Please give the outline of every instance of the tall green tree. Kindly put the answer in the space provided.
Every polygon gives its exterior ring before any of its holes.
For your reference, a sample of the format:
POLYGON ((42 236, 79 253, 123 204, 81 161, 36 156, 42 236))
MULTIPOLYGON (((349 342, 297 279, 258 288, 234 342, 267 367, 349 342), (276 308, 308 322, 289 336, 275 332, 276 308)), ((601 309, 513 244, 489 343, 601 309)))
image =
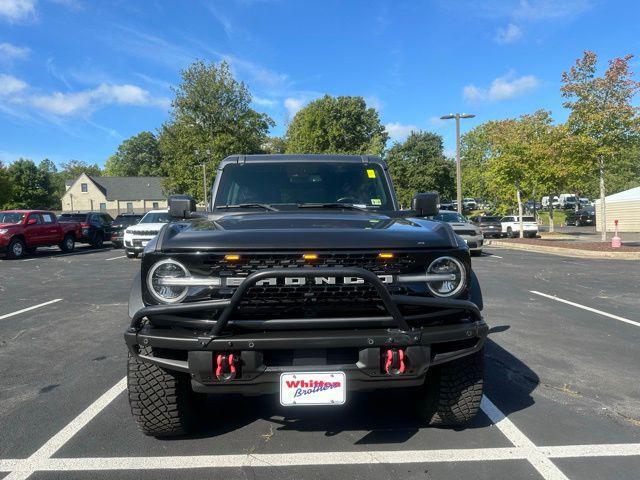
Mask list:
POLYGON ((11 198, 12 194, 12 188, 8 171, 2 161, 0 161, 0 208, 6 208, 11 198))
POLYGON ((104 173, 109 176, 163 176, 162 159, 157 138, 152 132, 144 131, 122 142, 115 153, 105 163, 104 173))
POLYGON ((310 103, 299 111, 290 123, 286 133, 287 145, 286 149, 288 153, 318 153, 382 155, 389 136, 380 121, 378 113, 374 108, 368 108, 363 97, 349 96, 333 97, 326 95, 310 103))
POLYGON ((394 184, 399 201, 402 205, 407 207, 411 205, 411 201, 416 192, 438 191, 442 198, 451 198, 455 191, 455 168, 454 163, 444 157, 442 136, 429 132, 412 132, 404 142, 396 142, 387 153, 386 159, 394 184))
POLYGON ((40 168, 31 160, 21 158, 8 166, 7 173, 11 187, 11 198, 7 203, 9 208, 27 208, 31 209, 44 208, 50 208, 52 203, 53 191, 52 174, 47 170, 47 166, 40 168))
POLYGON ((572 135, 579 138, 585 167, 599 177, 600 215, 602 223, 602 240, 606 242, 606 170, 613 169, 623 156, 623 152, 637 140, 640 128, 638 114, 639 108, 632 104, 633 97, 640 89, 640 83, 634 80, 629 64, 633 56, 629 55, 611 60, 604 74, 599 76, 597 70, 597 54, 588 50, 575 63, 570 70, 562 74, 561 95, 565 98, 564 107, 571 110, 566 124, 572 135))
POLYGON ((237 153, 242 154, 261 153, 267 138, 268 129, 275 124, 270 117, 251 108, 251 95, 246 85, 236 80, 226 62, 218 64, 197 61, 181 72, 182 82, 174 91, 176 96, 172 102, 171 119, 161 127, 159 138, 159 146, 168 178, 166 186, 169 191, 189 194, 203 201, 201 166, 204 162, 209 175, 209 186, 218 164, 224 157, 237 153))

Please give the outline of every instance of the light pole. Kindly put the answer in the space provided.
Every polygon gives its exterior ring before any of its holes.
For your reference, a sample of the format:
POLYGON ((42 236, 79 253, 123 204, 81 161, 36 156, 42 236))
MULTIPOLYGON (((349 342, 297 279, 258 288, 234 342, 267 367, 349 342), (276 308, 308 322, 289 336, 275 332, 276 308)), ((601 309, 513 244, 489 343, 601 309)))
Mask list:
POLYGON ((458 113, 454 114, 444 115, 439 118, 444 120, 451 119, 456 119, 456 180, 457 202, 457 207, 458 213, 462 214, 462 197, 461 174, 460 147, 460 118, 472 118, 476 116, 473 114, 458 113))
MULTIPOLYGON (((204 162, 198 166, 202 166, 203 172, 203 185, 204 199, 205 209, 208 210, 207 195, 207 185, 206 166, 206 162, 204 162)), ((211 151, 207 150, 205 152, 207 156, 207 160, 211 151)), ((199 150, 195 150, 196 159, 197 158, 199 154, 199 150)))

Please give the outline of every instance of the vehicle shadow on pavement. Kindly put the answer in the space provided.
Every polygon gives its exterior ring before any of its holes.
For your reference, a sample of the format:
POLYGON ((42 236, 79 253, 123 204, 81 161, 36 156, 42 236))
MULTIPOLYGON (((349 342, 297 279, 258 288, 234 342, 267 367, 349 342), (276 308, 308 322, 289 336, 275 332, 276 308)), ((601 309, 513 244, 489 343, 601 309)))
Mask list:
MULTIPOLYGON (((353 444, 403 444, 424 428, 444 428, 450 431, 451 427, 431 427, 420 423, 413 408, 418 391, 414 389, 399 389, 395 390, 353 393, 349 396, 347 404, 342 406, 305 408, 288 408, 280 406, 277 395, 253 397, 232 396, 208 397, 201 430, 188 438, 202 438, 220 436, 260 420, 270 422, 276 431, 322 432, 328 437, 351 431, 369 431, 353 444)), ((527 408, 534 403, 531 393, 539 383, 538 376, 520 360, 489 338, 486 344, 485 391, 489 397, 506 415, 527 408)), ((455 431, 484 428, 492 425, 488 417, 481 412, 470 424, 455 431)), ((505 329, 495 328, 496 334, 505 329)))

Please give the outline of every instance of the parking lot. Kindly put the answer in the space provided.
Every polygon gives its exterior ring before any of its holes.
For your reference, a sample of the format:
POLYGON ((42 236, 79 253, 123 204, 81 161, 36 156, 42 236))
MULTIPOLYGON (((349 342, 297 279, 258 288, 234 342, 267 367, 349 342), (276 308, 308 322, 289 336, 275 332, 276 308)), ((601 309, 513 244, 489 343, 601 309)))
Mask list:
POLYGON ((104 478, 300 478, 303 474, 311 478, 456 478, 637 479, 640 468, 640 321, 638 292, 640 269, 636 262, 578 259, 493 248, 472 261, 483 287, 486 320, 492 328, 487 347, 485 395, 481 413, 469 427, 457 430, 418 426, 406 404, 408 392, 351 396, 346 406, 312 410, 284 409, 274 397, 209 399, 206 410, 207 428, 188 438, 160 440, 143 436, 132 421, 125 392, 126 349, 121 335, 127 325, 128 291, 140 261, 127 259, 122 250, 81 248, 69 255, 45 249, 22 261, 0 260, 0 479, 104 478))

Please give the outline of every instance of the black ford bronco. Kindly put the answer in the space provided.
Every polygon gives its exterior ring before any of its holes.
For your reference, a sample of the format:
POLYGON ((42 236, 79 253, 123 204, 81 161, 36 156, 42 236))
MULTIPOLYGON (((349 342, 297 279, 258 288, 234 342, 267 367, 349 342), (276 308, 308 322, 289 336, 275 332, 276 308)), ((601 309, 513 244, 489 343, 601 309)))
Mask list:
POLYGON ((478 411, 483 391, 483 348, 488 328, 481 315, 482 297, 466 244, 447 223, 429 219, 438 212, 438 193, 416 194, 410 210, 400 210, 385 163, 377 157, 330 155, 237 155, 224 159, 217 170, 208 213, 196 215, 193 198, 177 195, 169 198, 169 212, 174 219, 145 247, 140 272, 134 282, 129 305, 131 324, 124 336, 129 350, 128 371, 129 400, 135 421, 146 435, 163 436, 186 433, 201 417, 197 408, 205 394, 277 394, 283 406, 337 406, 349 401, 350 392, 410 386, 421 421, 457 426, 471 420, 478 411))

